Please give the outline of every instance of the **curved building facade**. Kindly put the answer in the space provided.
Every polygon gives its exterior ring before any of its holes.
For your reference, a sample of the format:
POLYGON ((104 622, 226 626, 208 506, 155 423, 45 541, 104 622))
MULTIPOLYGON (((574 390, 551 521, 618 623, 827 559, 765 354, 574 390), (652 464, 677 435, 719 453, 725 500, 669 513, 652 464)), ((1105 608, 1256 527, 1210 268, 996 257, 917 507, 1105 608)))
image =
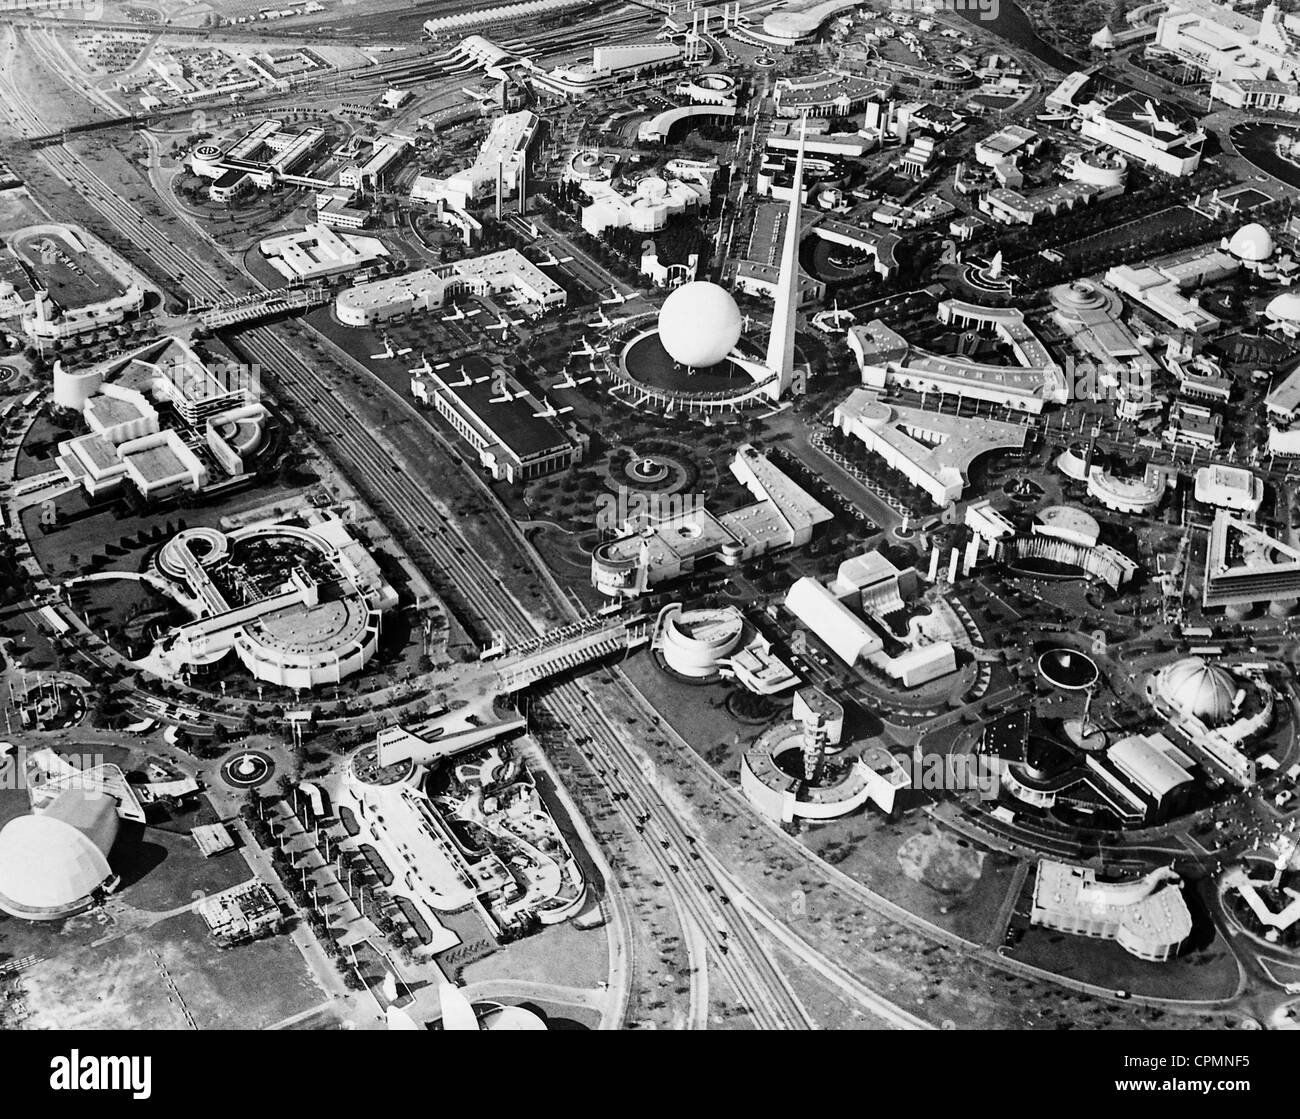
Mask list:
POLYGON ((1142 478, 1126 478, 1111 474, 1099 467, 1093 466, 1087 474, 1087 493, 1108 509, 1133 515, 1144 515, 1153 512, 1161 503, 1168 487, 1169 473, 1150 465, 1142 478))
POLYGON ((1221 725, 1232 719, 1241 687, 1229 671, 1219 665, 1211 664, 1199 657, 1190 657, 1174 663, 1156 675, 1154 685, 1161 698, 1181 712, 1194 716, 1209 726, 1221 725))
POLYGON ((15 817, 0 832, 0 911, 29 920, 57 920, 88 908, 94 901, 94 895, 114 879, 107 857, 119 830, 115 799, 106 794, 73 787, 60 794, 43 813, 15 817))
POLYGON ((1210 770, 1221 774, 1246 789, 1256 782, 1257 763, 1242 747, 1272 726, 1275 707, 1275 691, 1262 672, 1208 663, 1201 657, 1189 657, 1172 663, 1152 674, 1146 684, 1146 695, 1153 708, 1181 735, 1210 770))
POLYGON ((1136 563, 1113 547, 1103 544, 1088 546, 1056 537, 1035 534, 1017 536, 1003 543, 1004 559, 1010 560, 1018 558, 1044 560, 1067 567, 1077 568, 1088 577, 1104 583, 1116 590, 1131 579, 1137 568, 1136 563))
POLYGON ((666 606, 662 620, 659 650, 669 668, 686 677, 705 678, 716 675, 722 664, 740 645, 744 632, 744 618, 736 607, 685 612, 666 606))
POLYGON ((161 575, 184 585, 188 595, 176 594, 198 617, 162 636, 144 667, 167 677, 213 665, 232 651, 256 679, 300 690, 337 682, 363 669, 378 648, 383 614, 397 604, 397 596, 372 557, 335 517, 320 517, 305 527, 289 524, 256 527, 228 535, 209 528, 187 530, 172 538, 160 551, 156 563, 161 575), (230 570, 234 550, 251 543, 295 557, 282 582, 260 594, 255 584, 243 601, 231 604, 228 586, 244 579, 239 572, 230 570))
POLYGON ((1031 916, 1032 923, 1076 935, 1115 940, 1124 950, 1141 959, 1161 963, 1176 955, 1192 932, 1192 920, 1181 890, 1181 878, 1168 867, 1160 867, 1137 880, 1114 882, 1097 881, 1095 870, 1044 860, 1039 865, 1034 888, 1031 916))

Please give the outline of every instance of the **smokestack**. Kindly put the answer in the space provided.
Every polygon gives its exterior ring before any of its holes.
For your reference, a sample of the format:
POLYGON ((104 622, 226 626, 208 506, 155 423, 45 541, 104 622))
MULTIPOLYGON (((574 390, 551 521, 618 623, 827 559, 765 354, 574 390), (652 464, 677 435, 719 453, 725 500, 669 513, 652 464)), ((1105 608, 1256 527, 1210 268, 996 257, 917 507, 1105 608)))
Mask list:
POLYGON ((498 221, 502 218, 502 202, 504 185, 503 181, 504 175, 504 168, 503 161, 498 160, 495 205, 495 216, 498 221))

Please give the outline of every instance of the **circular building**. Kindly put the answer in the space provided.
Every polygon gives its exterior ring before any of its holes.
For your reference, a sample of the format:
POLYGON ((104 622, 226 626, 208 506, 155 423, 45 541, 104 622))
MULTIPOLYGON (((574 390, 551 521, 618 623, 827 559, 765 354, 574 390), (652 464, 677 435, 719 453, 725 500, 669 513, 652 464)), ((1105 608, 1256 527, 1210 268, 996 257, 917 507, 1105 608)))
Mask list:
POLYGON ((666 665, 676 673, 690 678, 705 679, 717 674, 723 661, 730 657, 741 644, 744 633, 744 617, 736 607, 683 611, 666 606, 662 622, 660 651, 666 665))
POLYGON ((106 858, 119 831, 115 800, 107 794, 73 788, 63 791, 43 813, 16 817, 0 831, 0 911, 29 920, 57 920, 88 908, 94 901, 93 895, 114 877, 106 858))
POLYGON ((1042 508, 1035 516, 1034 532, 1044 536, 1062 539, 1086 548, 1096 547, 1100 534, 1100 525, 1092 515, 1077 507, 1064 505, 1056 505, 1042 508))
POLYGON ((190 156, 190 163, 193 173, 198 176, 214 179, 219 177, 226 170, 222 165, 223 150, 220 145, 205 141, 195 148, 190 156))
POLYGON ((242 528, 228 535, 208 526, 182 530, 161 548, 155 561, 159 574, 180 585, 169 593, 194 613, 199 602, 205 612, 163 634, 148 661, 151 671, 171 678, 215 664, 232 651, 255 678, 286 687, 305 688, 336 682, 366 667, 379 645, 383 614, 397 604, 397 596, 368 552, 351 536, 338 516, 313 515, 306 527, 286 522, 242 528))
POLYGON ((540 1016, 523 1006, 488 1002, 476 1005, 480 1029, 488 1031, 547 1031, 547 1026, 540 1016))
POLYGON ((607 370, 618 383, 614 390, 635 407, 662 409, 668 414, 736 411, 777 398, 783 383, 766 365, 760 349, 741 336, 746 326, 734 298, 728 290, 709 281, 691 281, 673 289, 657 315, 636 316, 615 338, 622 343, 618 357, 607 362, 607 370))
POLYGON ((1085 449, 1077 444, 1073 444, 1064 451, 1060 453, 1054 461, 1054 465, 1061 473, 1075 481, 1086 481, 1088 476, 1088 466, 1085 449))
POLYGON ((1189 657, 1174 663, 1155 675, 1153 682, 1155 694, 1177 712, 1197 718, 1207 726, 1212 727, 1228 723, 1233 717, 1240 685, 1231 672, 1221 666, 1212 664, 1199 657, 1189 657))
POLYGON ((1265 309, 1265 316, 1270 320, 1283 324, 1293 330, 1300 329, 1300 292, 1292 291, 1286 291, 1273 298, 1267 305, 1265 309))
POLYGON ((1073 180, 1107 188, 1121 188, 1126 183, 1129 166, 1127 159, 1118 153, 1102 149, 1097 151, 1080 153, 1069 165, 1070 176, 1073 180))
POLYGON ((1232 235, 1227 244, 1228 251, 1234 256, 1247 263, 1260 263, 1269 259, 1273 254, 1275 246, 1271 235, 1265 227, 1258 223, 1250 223, 1240 228, 1232 235))
POLYGON ((725 288, 708 281, 693 281, 675 289, 666 300, 659 314, 658 325, 660 341, 667 352, 678 363, 691 368, 710 368, 722 362, 735 347, 740 338, 743 320, 734 298, 725 288))
POLYGON ((65 368, 61 361, 56 361, 54 366, 52 399, 55 407, 83 413, 87 403, 101 387, 104 379, 104 365, 98 365, 78 371, 71 371, 65 368))
POLYGON ((1056 687, 1066 690, 1080 690, 1090 687, 1097 681, 1099 674, 1096 664, 1091 657, 1074 649, 1059 647, 1047 651, 1040 656, 1037 666, 1041 675, 1056 687))
POLYGON ((445 981, 440 988, 440 1000, 442 1011, 440 1026, 445 1031, 527 1030, 531 1031, 548 1030, 545 1021, 536 1013, 523 1006, 503 1004, 493 1001, 471 1003, 462 990, 445 981))

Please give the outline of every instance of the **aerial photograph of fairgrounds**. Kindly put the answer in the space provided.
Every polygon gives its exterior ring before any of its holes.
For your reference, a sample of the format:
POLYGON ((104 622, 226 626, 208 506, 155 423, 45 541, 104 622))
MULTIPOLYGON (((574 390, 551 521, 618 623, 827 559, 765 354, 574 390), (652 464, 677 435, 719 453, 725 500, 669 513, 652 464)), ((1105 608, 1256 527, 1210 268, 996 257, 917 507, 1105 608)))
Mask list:
POLYGON ((0 8, 0 1022, 4 1030, 561 1030, 1286 1031, 1300 1019, 1300 0, 281 0, 11 0, 0 8))

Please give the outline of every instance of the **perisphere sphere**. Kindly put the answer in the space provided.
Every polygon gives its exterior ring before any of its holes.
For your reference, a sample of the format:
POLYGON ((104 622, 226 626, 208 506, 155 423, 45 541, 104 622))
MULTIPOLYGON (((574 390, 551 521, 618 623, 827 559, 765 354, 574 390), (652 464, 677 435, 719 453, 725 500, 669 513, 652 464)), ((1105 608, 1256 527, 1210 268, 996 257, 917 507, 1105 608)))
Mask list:
POLYGON ((738 343, 742 329, 742 316, 733 296, 724 288, 709 281, 696 281, 681 285, 669 295, 660 312, 658 320, 659 337, 664 349, 675 361, 692 368, 705 369, 720 363, 738 343))

